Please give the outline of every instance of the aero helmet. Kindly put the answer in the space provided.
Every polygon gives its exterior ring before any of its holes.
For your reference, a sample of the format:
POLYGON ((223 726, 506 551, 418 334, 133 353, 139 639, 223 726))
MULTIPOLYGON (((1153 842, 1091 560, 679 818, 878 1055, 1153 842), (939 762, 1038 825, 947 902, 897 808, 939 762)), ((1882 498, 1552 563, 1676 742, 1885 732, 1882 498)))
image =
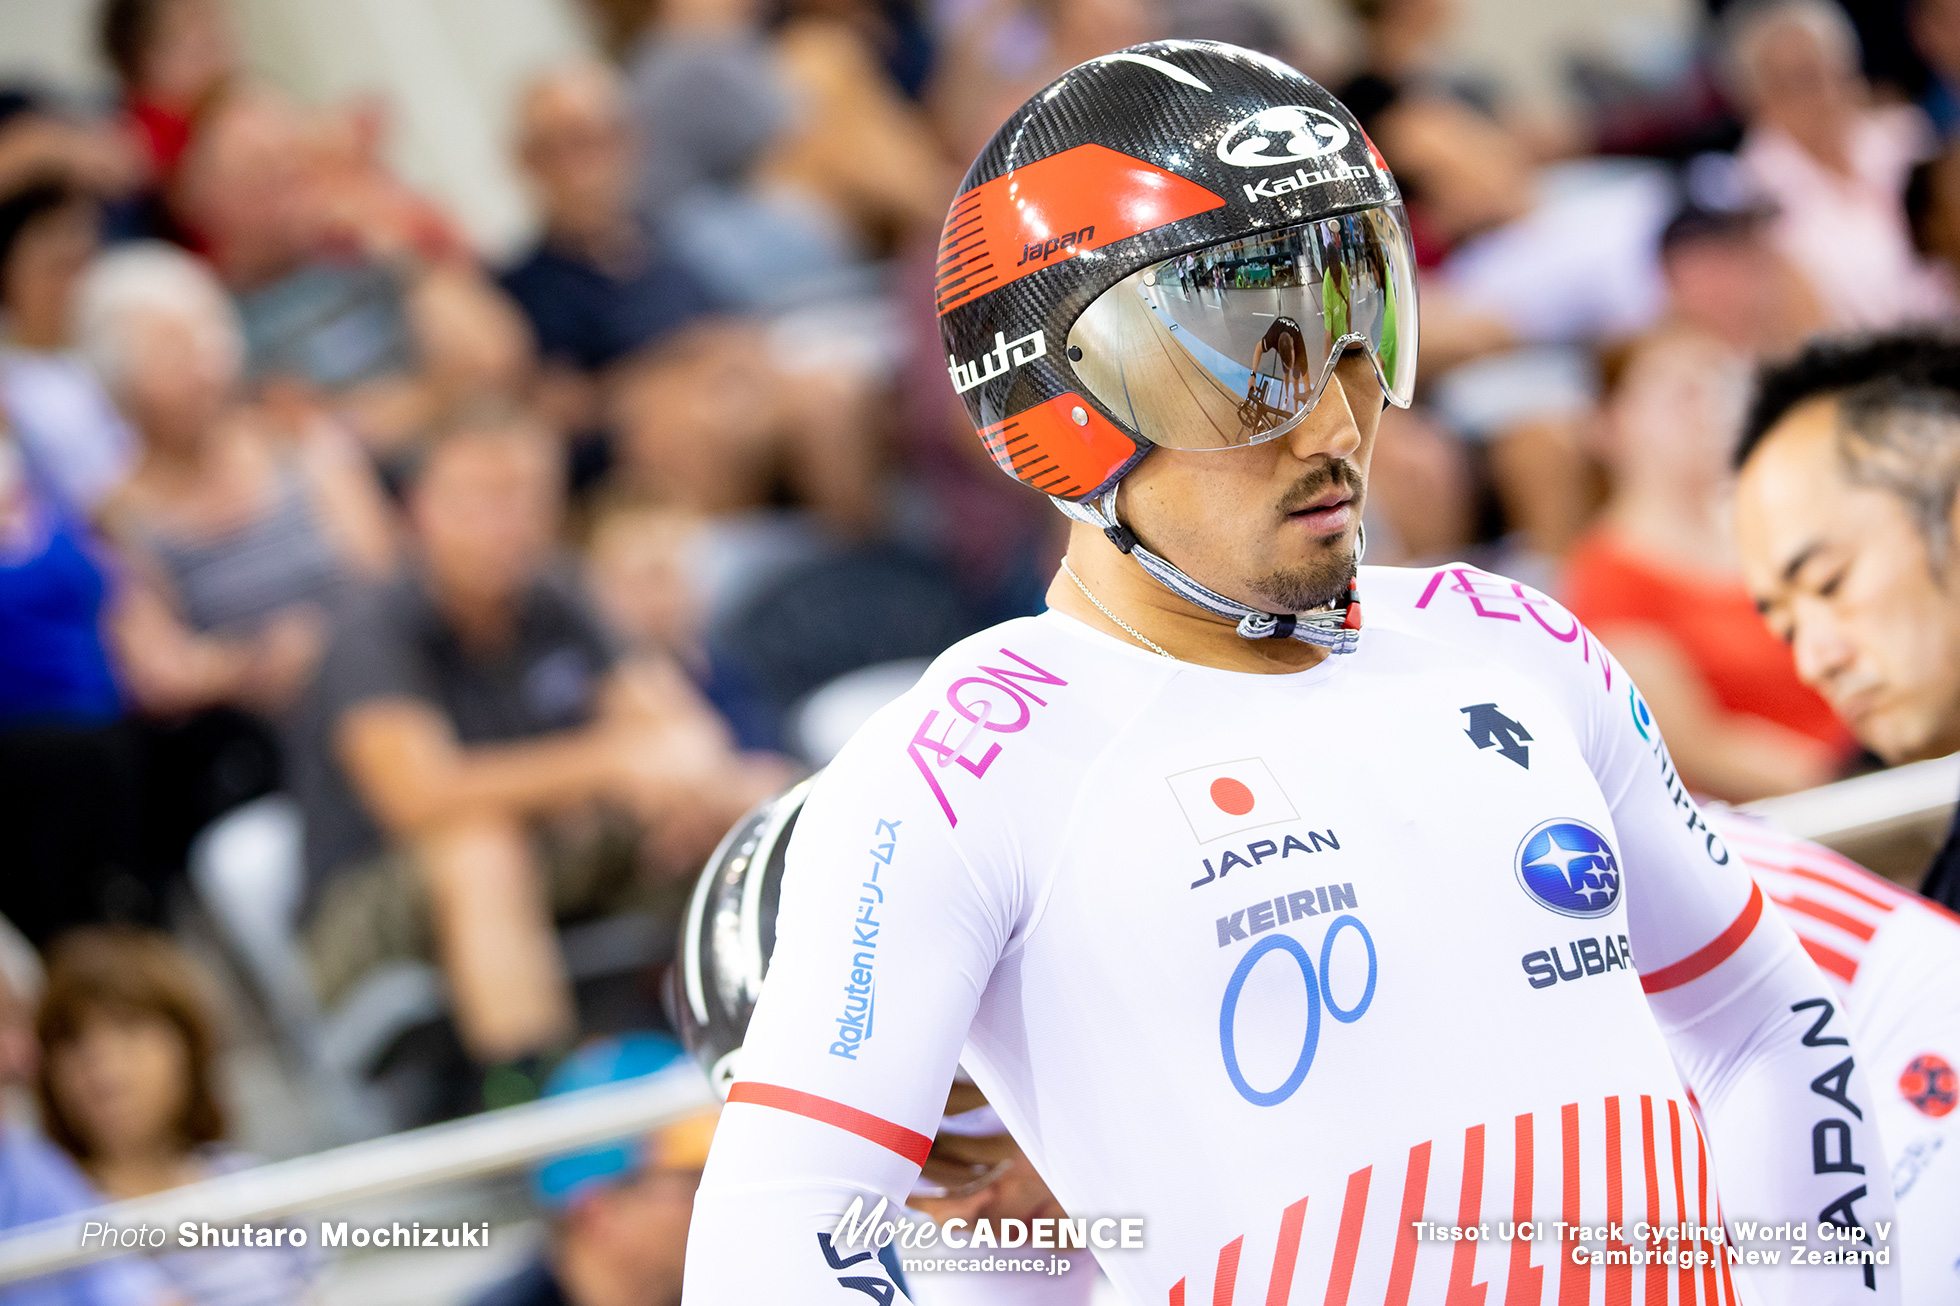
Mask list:
POLYGON ((1068 515, 1099 525, 1153 575, 1199 606, 1238 619, 1247 638, 1290 636, 1338 649, 1353 647, 1359 612, 1299 617, 1263 613, 1208 590, 1141 546, 1115 518, 1115 486, 1151 447, 1229 448, 1275 438, 1305 419, 1345 350, 1366 349, 1388 401, 1405 407, 1413 395, 1417 332, 1413 254, 1398 190, 1385 162, 1347 108, 1314 81, 1273 58, 1219 42, 1160 40, 1080 64, 1029 100, 1001 127, 970 168, 942 232, 935 288, 949 375, 993 460, 1007 473, 1054 498, 1068 515))

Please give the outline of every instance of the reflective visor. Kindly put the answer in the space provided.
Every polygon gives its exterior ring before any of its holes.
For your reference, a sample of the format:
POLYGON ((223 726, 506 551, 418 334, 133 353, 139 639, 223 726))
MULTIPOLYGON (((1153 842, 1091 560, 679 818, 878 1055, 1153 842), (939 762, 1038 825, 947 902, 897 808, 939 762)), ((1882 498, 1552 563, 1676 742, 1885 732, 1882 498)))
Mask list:
POLYGON ((1352 347, 1365 349, 1388 401, 1407 407, 1414 390, 1417 335, 1414 259, 1402 206, 1395 204, 1278 230, 1169 259, 1136 272, 1103 293, 1083 312, 1069 332, 1067 358, 1089 392, 1136 433, 1158 446, 1187 450, 1233 447, 1269 440, 1300 422, 1318 401, 1340 357, 1352 347))

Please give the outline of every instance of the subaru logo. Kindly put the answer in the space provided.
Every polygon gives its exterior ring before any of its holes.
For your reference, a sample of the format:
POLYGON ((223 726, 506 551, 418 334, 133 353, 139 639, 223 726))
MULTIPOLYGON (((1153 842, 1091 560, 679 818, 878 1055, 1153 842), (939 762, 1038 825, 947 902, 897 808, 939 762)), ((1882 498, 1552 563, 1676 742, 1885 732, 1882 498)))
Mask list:
POLYGON ((1606 837, 1585 823, 1564 819, 1544 822, 1533 829, 1520 844, 1517 856, 1517 877, 1525 891, 1542 905, 1560 914, 1580 918, 1596 918, 1610 913, 1620 898, 1621 876, 1617 858, 1606 837))
POLYGON ((1258 168, 1300 162, 1338 152, 1349 144, 1351 134, 1343 123, 1325 112, 1301 106, 1286 105, 1266 108, 1237 123, 1222 136, 1216 152, 1221 163, 1244 168, 1258 168))

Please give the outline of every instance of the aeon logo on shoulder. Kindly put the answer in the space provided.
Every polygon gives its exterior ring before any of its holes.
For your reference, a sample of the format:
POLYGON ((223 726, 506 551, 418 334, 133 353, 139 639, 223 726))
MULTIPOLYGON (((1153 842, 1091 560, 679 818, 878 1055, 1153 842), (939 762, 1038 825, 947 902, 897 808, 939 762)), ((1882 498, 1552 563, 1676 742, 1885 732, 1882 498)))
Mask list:
POLYGON ((1335 153, 1349 145, 1350 133, 1343 123, 1323 111, 1302 106, 1285 105, 1265 108, 1233 125, 1220 140, 1216 152, 1219 160, 1228 165, 1245 168, 1258 168, 1300 162, 1335 153))
POLYGON ((1521 842, 1517 856, 1517 878, 1527 893, 1542 905, 1555 912, 1575 918, 1598 918, 1611 912, 1620 898, 1621 875, 1617 857, 1604 835, 1583 822, 1559 818, 1539 824, 1521 842))

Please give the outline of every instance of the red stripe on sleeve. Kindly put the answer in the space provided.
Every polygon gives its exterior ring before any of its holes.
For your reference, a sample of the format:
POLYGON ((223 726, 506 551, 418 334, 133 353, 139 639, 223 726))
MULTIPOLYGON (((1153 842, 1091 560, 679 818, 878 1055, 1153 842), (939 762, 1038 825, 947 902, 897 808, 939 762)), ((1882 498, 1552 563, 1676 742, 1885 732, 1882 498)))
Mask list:
MULTIPOLYGON (((1465 1230, 1481 1224, 1484 1159, 1485 1126, 1478 1124, 1467 1128, 1465 1134, 1465 1152, 1458 1213, 1458 1227, 1465 1230)), ((1478 1242, 1466 1238, 1455 1244, 1444 1306, 1483 1306, 1489 1285, 1472 1283, 1478 1242)))
POLYGON ((1855 978, 1859 963, 1851 958, 1815 940, 1799 935, 1802 946, 1820 968, 1834 975, 1849 985, 1855 978))
MULTIPOLYGON (((1533 1191, 1534 1179, 1534 1117, 1530 1112, 1515 1116, 1514 1180, 1513 1221, 1520 1229, 1534 1221, 1533 1191)), ((1537 1306, 1543 1299, 1542 1289, 1544 1269, 1531 1263, 1533 1241, 1515 1234, 1510 1249, 1504 1306, 1537 1306)))
POLYGON ((1285 1306, 1290 1296, 1305 1212, 1309 1199, 1304 1197, 1284 1209, 1279 1240, 1276 1250, 1265 1306, 1285 1306))
MULTIPOLYGON (((1813 869, 1792 865, 1778 865, 1774 869, 1788 875, 1805 879, 1831 887, 1882 911, 1891 912, 1898 904, 1897 900, 1889 901, 1876 896, 1865 887, 1865 881, 1878 878, 1867 872, 1860 875, 1858 886, 1845 881, 1850 877, 1828 875, 1813 869)), ((1906 896, 1901 892, 1900 899, 1906 896)))
POLYGON ((1185 1279, 1180 1279, 1171 1289, 1169 1293, 1169 1306, 1185 1306, 1185 1279))
POLYGON ((1800 896, 1784 898, 1771 895, 1771 900, 1788 911, 1803 915, 1830 924, 1863 941, 1869 941, 1875 933, 1875 926, 1828 905, 1800 896))
POLYGON ((850 1106, 816 1095, 784 1087, 751 1081, 739 1081, 731 1087, 727 1100, 730 1104, 745 1103, 777 1109, 830 1125, 856 1135, 891 1151, 916 1165, 922 1166, 931 1146, 930 1137, 850 1106))
POLYGON ((1643 992, 1650 994, 1663 992, 1686 984, 1710 972, 1738 950, 1753 931, 1763 912, 1764 901, 1760 886, 1752 883, 1752 891, 1747 903, 1732 923, 1712 941, 1686 958, 1641 976, 1643 992))
POLYGON ((1407 1306, 1411 1290, 1417 1244, 1413 1225, 1422 1216, 1425 1205, 1431 1143, 1427 1141, 1410 1148, 1390 1275, 1383 1306, 1407 1306))
POLYGON ((1356 1265, 1372 1171, 1370 1166, 1351 1173, 1346 1188, 1332 1266, 1324 1306, 1346 1306, 1356 1265))

